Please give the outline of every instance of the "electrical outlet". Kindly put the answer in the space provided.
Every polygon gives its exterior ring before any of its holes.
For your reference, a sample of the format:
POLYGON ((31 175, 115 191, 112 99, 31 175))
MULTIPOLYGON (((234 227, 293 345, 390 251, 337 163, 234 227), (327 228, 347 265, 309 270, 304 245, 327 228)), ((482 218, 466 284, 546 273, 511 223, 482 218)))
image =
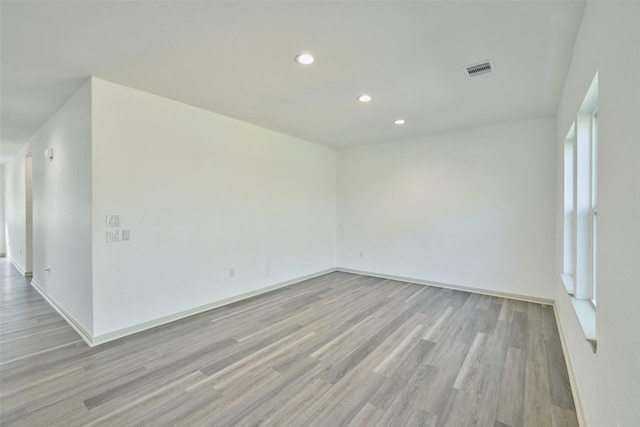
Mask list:
POLYGON ((364 257, 364 252, 362 251, 360 251, 359 255, 360 257, 364 257))
POLYGON ((108 231, 106 232, 107 238, 107 242, 113 242, 120 241, 120 230, 111 230, 113 231, 108 231))
POLYGON ((235 275, 235 268, 234 270, 233 268, 229 270, 229 277, 233 278, 235 275))
POLYGON ((122 232, 122 240, 130 240, 130 230, 126 229, 123 229, 122 232))

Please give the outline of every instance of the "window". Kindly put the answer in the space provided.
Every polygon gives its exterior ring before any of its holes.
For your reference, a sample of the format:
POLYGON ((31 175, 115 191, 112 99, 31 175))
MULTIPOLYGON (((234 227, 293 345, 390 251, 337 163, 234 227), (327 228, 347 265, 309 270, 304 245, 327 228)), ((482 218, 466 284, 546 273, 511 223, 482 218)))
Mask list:
POLYGON ((575 208, 574 204, 575 170, 575 121, 572 125, 564 143, 564 214, 563 259, 563 275, 562 279, 568 294, 574 297, 575 293, 575 286, 573 278, 575 275, 575 241, 574 237, 575 231, 575 208))
POLYGON ((578 112, 576 120, 572 125, 564 142, 564 201, 563 266, 562 281, 572 301, 586 337, 595 350, 595 312, 597 301, 597 230, 598 208, 597 176, 598 166, 598 74, 596 73, 578 112))
POLYGON ((591 256, 591 266, 592 270, 591 285, 591 301, 595 308, 596 305, 597 293, 597 215, 598 211, 597 204, 597 159, 598 115, 597 106, 591 115, 591 189, 591 243, 592 247, 591 256))

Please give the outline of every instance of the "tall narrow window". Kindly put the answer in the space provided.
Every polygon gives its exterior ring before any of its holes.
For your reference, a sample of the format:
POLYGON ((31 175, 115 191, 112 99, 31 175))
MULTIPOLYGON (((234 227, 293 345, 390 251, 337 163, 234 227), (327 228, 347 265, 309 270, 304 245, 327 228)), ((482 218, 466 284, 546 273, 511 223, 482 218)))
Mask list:
POLYGON ((598 74, 596 73, 564 143, 564 216, 563 271, 561 278, 571 300, 586 338, 596 351, 596 314, 598 263, 597 259, 598 211, 598 74))
POLYGON ((574 204, 575 232, 573 236, 575 248, 572 273, 575 286, 575 297, 582 300, 590 301, 595 305, 596 298, 597 268, 597 165, 598 103, 598 81, 596 75, 578 112, 575 130, 575 139, 573 197, 574 204))
POLYGON ((597 176, 598 166, 597 162, 598 158, 597 154, 598 128, 598 110, 596 106, 592 113, 591 146, 591 229, 592 257, 591 261, 592 269, 591 300, 594 306, 596 305, 597 293, 597 231, 598 207, 597 176))
POLYGON ((575 270, 575 206, 574 202, 575 194, 574 188, 576 179, 575 172, 575 122, 566 136, 564 144, 564 203, 563 222, 564 226, 563 243, 563 271, 562 280, 568 294, 572 296, 576 293, 574 284, 575 270))

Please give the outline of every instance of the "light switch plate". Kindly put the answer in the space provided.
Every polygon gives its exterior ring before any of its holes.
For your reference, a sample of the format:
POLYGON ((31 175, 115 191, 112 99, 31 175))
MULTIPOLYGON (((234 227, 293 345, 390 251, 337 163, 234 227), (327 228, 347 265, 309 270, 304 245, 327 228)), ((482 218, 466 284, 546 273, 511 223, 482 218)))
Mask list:
POLYGON ((123 229, 122 232, 122 240, 130 240, 130 230, 126 229, 123 229))
POLYGON ((111 230, 113 231, 108 231, 106 232, 107 236, 107 242, 113 242, 120 241, 120 230, 111 230))
POLYGON ((120 219, 119 215, 108 215, 110 216, 106 216, 106 226, 109 227, 119 227, 120 225, 120 219))

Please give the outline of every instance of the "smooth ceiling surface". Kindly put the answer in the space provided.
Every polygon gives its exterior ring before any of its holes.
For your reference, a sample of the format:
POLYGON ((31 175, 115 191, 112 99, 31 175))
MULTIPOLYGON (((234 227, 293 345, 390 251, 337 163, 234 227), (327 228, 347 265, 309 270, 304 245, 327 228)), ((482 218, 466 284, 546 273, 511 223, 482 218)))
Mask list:
POLYGON ((7 160, 90 75, 136 88, 328 146, 339 148, 404 139, 477 126, 554 115, 584 8, 584 1, 475 1, 283 2, 131 1, 43 2, 1 1, 1 124, 2 160, 7 160), (494 60, 495 72, 468 79, 463 66, 488 59, 494 60), (295 54, 310 51, 317 58, 315 65, 304 67, 294 62, 295 54), (370 94, 374 100, 364 105, 355 100, 362 93, 370 94), (392 122, 400 116, 408 121, 401 127, 392 122))

